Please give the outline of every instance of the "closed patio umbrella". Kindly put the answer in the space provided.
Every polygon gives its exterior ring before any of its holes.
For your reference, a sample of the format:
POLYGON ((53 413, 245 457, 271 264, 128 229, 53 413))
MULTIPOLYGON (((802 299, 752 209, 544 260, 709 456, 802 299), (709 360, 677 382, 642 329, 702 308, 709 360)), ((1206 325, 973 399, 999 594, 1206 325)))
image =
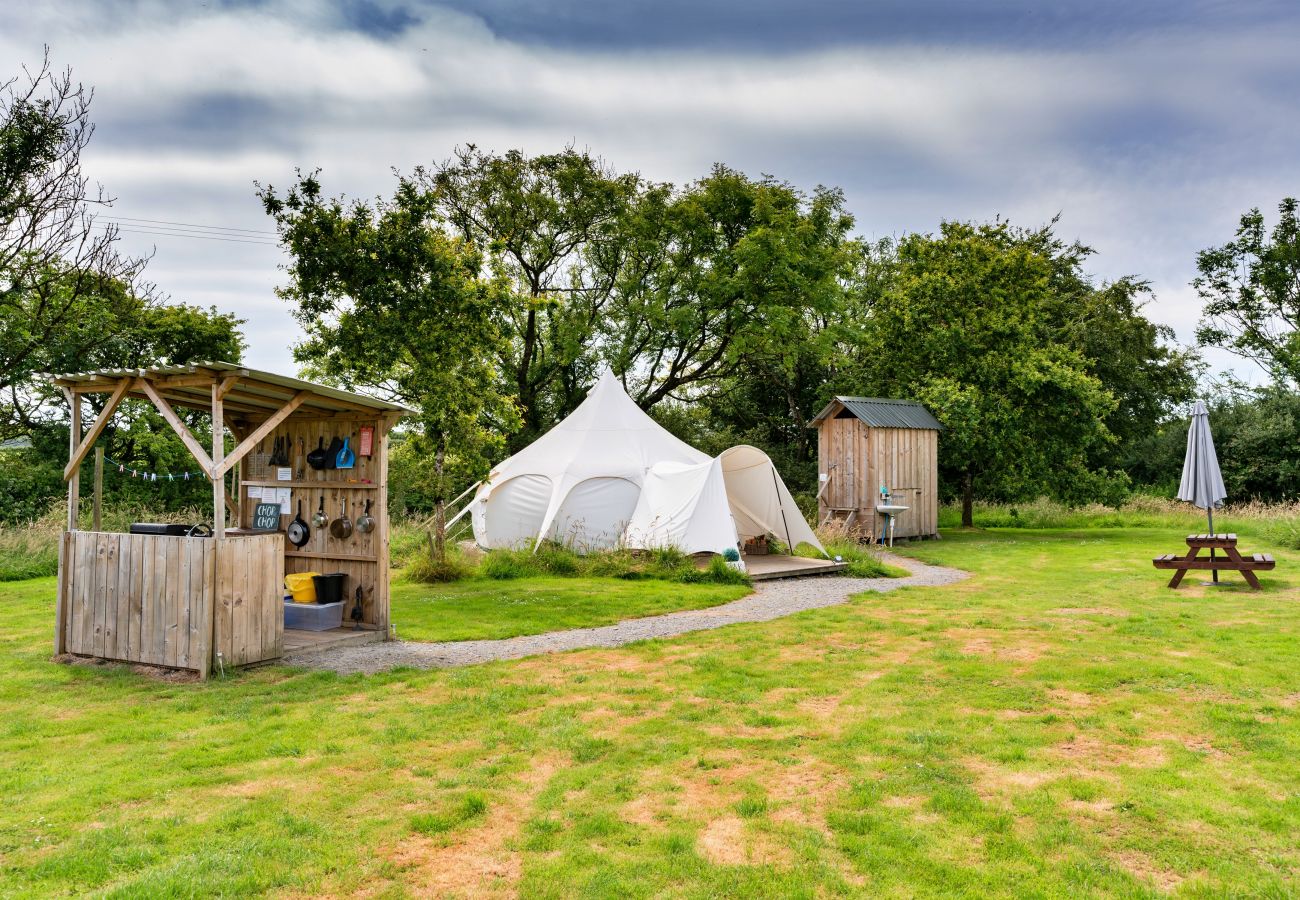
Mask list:
MULTIPOLYGON (((1187 446, 1178 499, 1188 502, 1207 511, 1209 533, 1214 534, 1213 509, 1221 505, 1226 496, 1226 490, 1219 466, 1208 419, 1208 410, 1203 400, 1196 400, 1188 433, 1187 446)), ((1213 570, 1214 582, 1218 581, 1218 571, 1213 570)))

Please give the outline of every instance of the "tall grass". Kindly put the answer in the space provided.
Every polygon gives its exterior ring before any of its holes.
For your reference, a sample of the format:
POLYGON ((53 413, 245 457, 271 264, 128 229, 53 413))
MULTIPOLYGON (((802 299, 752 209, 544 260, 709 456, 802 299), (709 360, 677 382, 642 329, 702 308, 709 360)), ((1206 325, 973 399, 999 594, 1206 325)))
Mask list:
MULTIPOLYGON (((1117 508, 1091 504, 1073 507, 1044 498, 1022 503, 976 503, 973 511, 974 526, 980 528, 1074 529, 1155 527, 1194 531, 1207 529, 1206 511, 1176 500, 1139 494, 1131 497, 1117 508)), ((1288 503, 1249 502, 1228 504, 1214 513, 1216 531, 1250 530, 1283 546, 1300 550, 1300 501, 1288 503)), ((939 510, 939 527, 950 529, 960 527, 960 506, 948 504, 939 510)))
MULTIPOLYGON (((835 520, 815 529, 817 536, 832 559, 839 558, 848 564, 844 573, 852 577, 870 578, 903 576, 909 573, 885 563, 882 558, 882 549, 868 542, 867 538, 857 525, 847 526, 843 520, 835 520)), ((823 558, 819 551, 807 544, 800 544, 794 555, 809 558, 823 558)))
MULTIPOLYGON (((0 582, 55 575, 57 571, 59 538, 65 528, 66 506, 62 501, 54 504, 39 518, 21 524, 0 525, 0 582)), ((140 521, 193 523, 212 520, 210 515, 197 508, 161 512, 144 504, 132 503, 103 508, 101 530, 111 532, 125 532, 131 523, 140 521)), ((93 524, 89 504, 84 504, 78 524, 81 529, 90 529, 93 524)))
POLYGON ((536 548, 500 549, 487 553, 478 567, 478 573, 488 578, 502 580, 542 575, 569 577, 607 577, 628 580, 655 579, 683 583, 749 584, 749 576, 730 567, 719 556, 712 559, 704 569, 697 567, 692 557, 672 548, 667 548, 641 552, 619 549, 579 554, 562 545, 546 542, 536 548))

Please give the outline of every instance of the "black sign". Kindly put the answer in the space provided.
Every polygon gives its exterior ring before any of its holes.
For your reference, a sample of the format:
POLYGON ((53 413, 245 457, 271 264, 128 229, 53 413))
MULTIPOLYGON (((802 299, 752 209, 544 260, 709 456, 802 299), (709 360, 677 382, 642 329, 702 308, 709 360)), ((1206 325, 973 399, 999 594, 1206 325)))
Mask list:
POLYGON ((279 503, 260 503, 255 506, 252 524, 253 530, 262 531, 278 531, 280 526, 281 507, 279 503))

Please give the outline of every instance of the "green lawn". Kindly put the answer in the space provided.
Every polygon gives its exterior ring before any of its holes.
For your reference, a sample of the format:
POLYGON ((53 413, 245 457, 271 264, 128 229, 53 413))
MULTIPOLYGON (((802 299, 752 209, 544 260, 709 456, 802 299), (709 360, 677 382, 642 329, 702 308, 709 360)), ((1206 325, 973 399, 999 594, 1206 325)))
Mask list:
POLYGON ((603 626, 627 619, 719 605, 746 595, 752 589, 741 585, 685 584, 649 579, 635 581, 607 578, 545 576, 506 580, 477 577, 446 585, 429 585, 396 580, 392 588, 392 615, 401 639, 431 641, 506 638, 572 628, 603 626))
POLYGON ((397 672, 371 678, 264 668, 205 685, 159 683, 121 668, 50 664, 53 581, 0 586, 0 896, 88 892, 114 896, 309 894, 396 896, 496 891, 544 897, 887 896, 1294 896, 1300 889, 1300 556, 1243 533, 1244 549, 1275 553, 1280 563, 1259 595, 1235 588, 1167 590, 1149 558, 1180 546, 1177 529, 953 534, 916 548, 920 556, 977 573, 959 585, 867 596, 845 606, 613 650, 593 650, 451 671, 397 672))

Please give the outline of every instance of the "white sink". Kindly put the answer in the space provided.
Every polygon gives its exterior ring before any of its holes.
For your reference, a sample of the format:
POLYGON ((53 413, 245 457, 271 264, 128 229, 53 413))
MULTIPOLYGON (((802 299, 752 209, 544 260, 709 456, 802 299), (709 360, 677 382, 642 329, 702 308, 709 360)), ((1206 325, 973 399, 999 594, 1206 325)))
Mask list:
POLYGON ((905 505, 891 504, 877 504, 875 508, 877 512, 884 514, 893 514, 908 510, 910 507, 905 505))

